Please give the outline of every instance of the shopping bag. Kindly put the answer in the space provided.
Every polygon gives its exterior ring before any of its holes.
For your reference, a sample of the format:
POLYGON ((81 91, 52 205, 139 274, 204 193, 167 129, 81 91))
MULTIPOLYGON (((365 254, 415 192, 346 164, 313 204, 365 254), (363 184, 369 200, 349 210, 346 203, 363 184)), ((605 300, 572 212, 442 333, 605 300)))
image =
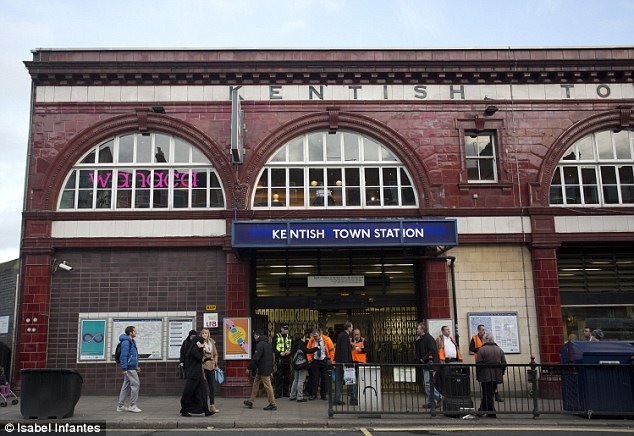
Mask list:
POLYGON ((355 368, 353 367, 347 367, 345 368, 344 369, 344 381, 345 385, 352 385, 356 384, 356 377, 355 368))
POLYGON ((176 369, 177 378, 180 379, 185 379, 185 376, 184 367, 179 364, 178 366, 177 364, 177 371, 176 369))
POLYGON ((223 371, 219 368, 217 366, 214 370, 214 376, 215 380, 218 384, 222 384, 224 381, 224 375, 223 371))

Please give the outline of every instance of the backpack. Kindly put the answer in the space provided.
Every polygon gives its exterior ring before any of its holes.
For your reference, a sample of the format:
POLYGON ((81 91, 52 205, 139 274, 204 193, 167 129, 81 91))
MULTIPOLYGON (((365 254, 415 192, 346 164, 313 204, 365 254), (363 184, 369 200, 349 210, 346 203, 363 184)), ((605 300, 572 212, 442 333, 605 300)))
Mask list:
POLYGON ((293 368, 297 370, 305 369, 307 368, 307 364, 308 362, 306 356, 302 350, 300 349, 299 348, 293 356, 292 361, 293 368))
MULTIPOLYGON (((121 352, 121 347, 122 341, 120 341, 117 346, 115 350, 115 354, 114 357, 116 363, 118 364, 122 363, 120 362, 121 352)), ((131 341, 130 343, 130 347, 132 345, 131 341)), ((129 342, 129 339, 128 340, 129 342)))

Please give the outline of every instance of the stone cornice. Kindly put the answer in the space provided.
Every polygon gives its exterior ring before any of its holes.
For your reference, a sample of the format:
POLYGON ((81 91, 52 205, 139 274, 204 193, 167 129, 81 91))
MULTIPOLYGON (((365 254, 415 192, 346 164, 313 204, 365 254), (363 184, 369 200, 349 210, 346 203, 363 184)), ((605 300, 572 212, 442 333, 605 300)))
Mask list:
POLYGON ((209 50, 95 50, 38 51, 34 53, 34 60, 25 63, 35 85, 181 85, 315 84, 475 84, 522 83, 634 83, 634 48, 619 48, 570 49, 458 50, 235 50, 231 51, 209 50))

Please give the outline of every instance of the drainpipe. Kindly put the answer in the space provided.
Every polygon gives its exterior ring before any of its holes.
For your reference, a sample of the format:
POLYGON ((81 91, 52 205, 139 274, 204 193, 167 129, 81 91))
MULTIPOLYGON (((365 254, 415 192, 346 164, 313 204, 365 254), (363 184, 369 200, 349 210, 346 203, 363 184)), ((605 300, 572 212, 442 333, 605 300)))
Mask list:
POLYGON ((455 260, 456 260, 455 256, 447 256, 444 258, 450 260, 451 279, 452 293, 453 308, 454 316, 454 339, 459 347, 459 337, 458 320, 457 307, 456 296, 455 273, 455 260))

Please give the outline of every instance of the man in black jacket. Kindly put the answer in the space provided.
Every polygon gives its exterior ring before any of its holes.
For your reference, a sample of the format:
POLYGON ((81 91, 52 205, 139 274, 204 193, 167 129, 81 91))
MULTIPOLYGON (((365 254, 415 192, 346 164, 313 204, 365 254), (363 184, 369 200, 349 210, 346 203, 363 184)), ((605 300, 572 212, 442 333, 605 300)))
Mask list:
MULTIPOLYGON (((438 363, 439 361, 436 341, 434 339, 428 332, 424 322, 419 322, 417 326, 417 335, 415 344, 416 360, 416 364, 438 363)), ((423 387, 428 399, 428 407, 434 407, 433 401, 439 402, 441 398, 440 392, 434 387, 433 400, 430 394, 430 385, 431 371, 423 368, 422 373, 423 387)))
MULTIPOLYGON (((350 337, 353 330, 353 324, 350 322, 346 322, 343 330, 338 336, 335 347, 335 361, 336 365, 335 386, 335 405, 342 405, 346 403, 342 400, 342 395, 344 380, 344 367, 347 366, 353 367, 352 353, 352 349, 350 341, 350 337)), ((357 405, 358 401, 357 397, 356 384, 348 385, 348 391, 351 398, 350 403, 352 405, 357 405)))
POLYGON ((244 401, 245 406, 250 409, 253 407, 253 403, 257 395, 261 384, 263 384, 267 394, 269 405, 263 408, 266 410, 277 410, 274 392, 271 382, 271 375, 273 368, 273 350, 268 338, 261 330, 254 331, 254 338, 256 342, 256 348, 252 359, 248 366, 248 372, 256 373, 253 383, 252 391, 249 399, 244 401))

